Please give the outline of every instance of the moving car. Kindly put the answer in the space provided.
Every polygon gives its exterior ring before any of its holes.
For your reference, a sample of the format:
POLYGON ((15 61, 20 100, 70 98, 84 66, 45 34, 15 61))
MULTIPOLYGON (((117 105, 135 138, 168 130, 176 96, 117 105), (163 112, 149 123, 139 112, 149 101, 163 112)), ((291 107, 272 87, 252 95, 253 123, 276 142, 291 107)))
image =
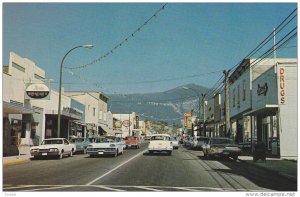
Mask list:
POLYGON ((200 136, 196 136, 193 141, 192 146, 191 148, 193 149, 202 150, 202 146, 207 143, 209 139, 208 137, 200 136))
POLYGON ((67 139, 63 138, 50 138, 42 141, 41 145, 37 146, 34 146, 30 148, 30 153, 33 158, 40 157, 56 156, 57 157, 60 159, 64 158, 63 157, 63 155, 67 155, 72 156, 75 151, 76 151, 76 147, 75 145, 70 143, 67 139))
POLYGON ((88 145, 92 143, 93 139, 91 138, 77 137, 72 138, 70 139, 70 143, 75 145, 76 147, 76 153, 83 152, 81 153, 85 153, 86 150, 88 145))
POLYGON ((96 140, 95 142, 88 145, 86 152, 90 157, 105 155, 112 155, 116 158, 119 154, 123 154, 123 148, 124 146, 121 141, 118 141, 117 138, 109 137, 99 137, 101 138, 96 138, 96 140))
POLYGON ((167 155, 171 155, 172 153, 173 148, 170 135, 166 134, 155 134, 151 136, 150 142, 148 148, 149 154, 151 154, 155 152, 165 152, 169 154, 167 155))
POLYGON ((235 145, 234 142, 229 138, 213 137, 215 138, 210 138, 207 144, 203 145, 203 152, 205 157, 208 158, 216 156, 226 157, 227 158, 232 157, 236 161, 241 154, 241 150, 236 143, 235 145))
POLYGON ((173 149, 178 149, 179 147, 179 141, 178 137, 171 137, 171 138, 173 149))
POLYGON ((125 139, 126 148, 130 148, 135 147, 137 149, 141 148, 140 147, 140 141, 138 137, 134 136, 127 136, 125 139))

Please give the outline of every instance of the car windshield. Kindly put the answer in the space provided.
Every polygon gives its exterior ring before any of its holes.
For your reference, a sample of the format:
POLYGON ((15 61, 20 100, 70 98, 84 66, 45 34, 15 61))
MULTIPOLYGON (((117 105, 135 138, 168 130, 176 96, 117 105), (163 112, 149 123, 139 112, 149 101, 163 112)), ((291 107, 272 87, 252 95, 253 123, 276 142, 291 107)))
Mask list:
POLYGON ((97 138, 95 142, 96 143, 108 143, 115 142, 115 140, 114 139, 106 138, 97 138))
POLYGON ((53 144, 63 144, 63 140, 59 139, 55 139, 51 140, 45 140, 41 143, 42 145, 53 144))
POLYGON ((79 143, 84 142, 84 138, 73 138, 69 141, 72 143, 79 143))
POLYGON ((170 141, 170 137, 166 136, 152 136, 151 138, 152 142, 154 140, 165 140, 170 141))
POLYGON ((213 144, 230 144, 233 142, 229 139, 212 139, 211 142, 213 144))

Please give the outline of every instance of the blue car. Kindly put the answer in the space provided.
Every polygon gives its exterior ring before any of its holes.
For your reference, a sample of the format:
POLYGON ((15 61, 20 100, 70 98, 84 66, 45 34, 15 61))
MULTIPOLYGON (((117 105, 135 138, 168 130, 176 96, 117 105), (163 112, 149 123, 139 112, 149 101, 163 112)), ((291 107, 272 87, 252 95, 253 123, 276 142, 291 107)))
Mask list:
POLYGON ((94 138, 87 138, 81 137, 77 137, 75 138, 71 138, 70 141, 71 144, 75 144, 76 148, 76 153, 85 153, 88 145, 90 145, 93 141, 94 143, 94 138))

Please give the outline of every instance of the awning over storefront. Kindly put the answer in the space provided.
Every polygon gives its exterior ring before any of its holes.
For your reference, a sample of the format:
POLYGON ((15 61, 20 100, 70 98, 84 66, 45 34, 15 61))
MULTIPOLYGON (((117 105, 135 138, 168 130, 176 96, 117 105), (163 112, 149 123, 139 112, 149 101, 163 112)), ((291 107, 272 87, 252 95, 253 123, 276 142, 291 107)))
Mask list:
POLYGON ((110 129, 108 128, 109 127, 103 124, 99 124, 98 126, 100 126, 106 133, 110 133, 110 129))
POLYGON ((276 113, 278 109, 278 105, 265 105, 265 107, 253 110, 243 114, 245 116, 253 116, 258 114, 263 115, 276 115, 276 113))
POLYGON ((35 111, 31 108, 26 107, 20 104, 15 103, 11 103, 3 101, 3 113, 12 114, 33 114, 34 112, 35 111))

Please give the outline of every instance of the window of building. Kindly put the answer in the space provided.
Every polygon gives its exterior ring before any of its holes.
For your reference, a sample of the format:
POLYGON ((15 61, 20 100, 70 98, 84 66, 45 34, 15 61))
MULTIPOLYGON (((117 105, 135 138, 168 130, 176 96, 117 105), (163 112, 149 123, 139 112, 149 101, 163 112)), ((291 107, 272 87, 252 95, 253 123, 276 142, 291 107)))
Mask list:
POLYGON ((237 92, 237 107, 240 108, 240 85, 238 85, 237 89, 238 87, 237 92))
POLYGON ((34 78, 41 80, 44 80, 45 78, 37 74, 34 74, 34 78))
POLYGON ((233 89, 233 107, 235 107, 235 89, 233 89))
POLYGON ((12 62, 12 67, 13 67, 25 73, 25 68, 19 65, 14 62, 12 62))
POLYGON ((243 80, 243 101, 247 100, 246 99, 246 80, 243 80))
POLYGON ((96 111, 95 107, 94 109, 93 107, 93 115, 95 118, 96 111))

